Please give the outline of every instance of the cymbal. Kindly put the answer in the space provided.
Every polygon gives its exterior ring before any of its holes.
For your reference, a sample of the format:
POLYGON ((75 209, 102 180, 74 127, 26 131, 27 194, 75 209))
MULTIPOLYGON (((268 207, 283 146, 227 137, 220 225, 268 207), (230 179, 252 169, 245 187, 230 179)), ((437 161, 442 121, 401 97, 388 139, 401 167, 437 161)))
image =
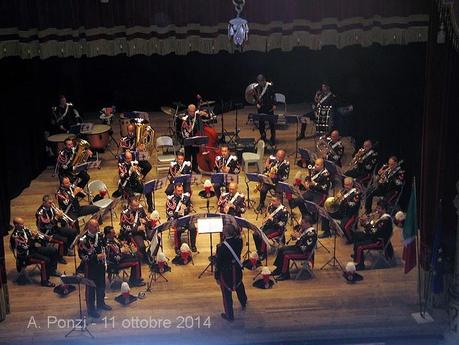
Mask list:
POLYGON ((166 114, 166 115, 175 116, 175 109, 171 107, 167 106, 161 106, 161 108, 160 108, 162 112, 166 114))
POLYGON ((216 103, 216 101, 211 100, 209 101, 201 102, 200 104, 201 108, 203 106, 208 106, 212 105, 216 103))

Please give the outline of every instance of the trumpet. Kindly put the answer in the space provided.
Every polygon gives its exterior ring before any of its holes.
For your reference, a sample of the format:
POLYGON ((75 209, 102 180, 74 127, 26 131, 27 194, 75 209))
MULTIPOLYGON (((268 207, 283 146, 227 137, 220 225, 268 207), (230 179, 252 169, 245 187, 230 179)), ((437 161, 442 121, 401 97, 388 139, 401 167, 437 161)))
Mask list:
POLYGON ((362 160, 366 153, 364 148, 360 148, 353 158, 349 164, 349 170, 352 170, 357 164, 361 163, 362 160))
POLYGON ((75 220, 74 220, 70 217, 63 211, 56 207, 54 203, 52 203, 51 206, 56 215, 56 217, 64 219, 65 222, 69 225, 73 225, 75 222, 75 220))

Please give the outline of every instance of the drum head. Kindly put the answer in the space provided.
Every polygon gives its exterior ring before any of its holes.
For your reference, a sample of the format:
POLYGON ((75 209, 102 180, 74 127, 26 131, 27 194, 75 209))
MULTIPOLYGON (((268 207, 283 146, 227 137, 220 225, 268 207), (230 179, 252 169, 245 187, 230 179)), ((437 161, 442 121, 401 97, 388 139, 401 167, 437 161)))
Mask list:
POLYGON ((69 138, 74 139, 76 136, 74 134, 62 133, 58 133, 60 134, 55 134, 48 137, 48 142, 58 143, 63 142, 64 142, 66 138, 69 138))

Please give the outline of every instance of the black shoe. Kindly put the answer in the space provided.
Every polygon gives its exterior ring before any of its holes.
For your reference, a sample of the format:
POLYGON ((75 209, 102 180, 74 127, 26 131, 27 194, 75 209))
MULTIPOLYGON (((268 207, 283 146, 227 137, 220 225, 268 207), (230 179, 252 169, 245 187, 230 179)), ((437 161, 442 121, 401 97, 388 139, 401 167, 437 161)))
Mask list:
POLYGON ((197 253, 195 252, 199 252, 198 251, 196 246, 192 246, 191 248, 192 252, 197 253))
POLYGON ((58 263, 63 264, 67 264, 67 261, 62 257, 61 257, 57 259, 58 263))
POLYGON ((88 316, 89 316, 93 318, 97 318, 96 319, 100 318, 100 314, 95 310, 88 310, 88 316))
POLYGON ((356 265, 356 270, 359 271, 365 270, 365 264, 362 262, 356 265))
POLYGON ((234 321, 234 318, 229 318, 225 313, 221 313, 221 317, 226 320, 231 322, 234 321))
POLYGON ((287 274, 282 273, 278 278, 275 279, 279 281, 289 280, 290 278, 290 274, 287 273, 287 274))
POLYGON ((107 311, 112 310, 112 307, 104 303, 104 304, 101 305, 97 307, 100 310, 105 310, 107 311))
POLYGON ((148 208, 148 212, 151 213, 153 212, 153 207, 149 206, 148 208))

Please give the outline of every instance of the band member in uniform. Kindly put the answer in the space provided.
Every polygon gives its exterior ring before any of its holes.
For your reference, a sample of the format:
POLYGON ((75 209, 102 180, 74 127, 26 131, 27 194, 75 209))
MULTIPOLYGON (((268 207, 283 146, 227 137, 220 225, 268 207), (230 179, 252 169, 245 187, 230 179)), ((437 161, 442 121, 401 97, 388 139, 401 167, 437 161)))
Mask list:
MULTIPOLYGON (((138 151, 142 151, 145 149, 142 145, 136 146, 136 138, 135 127, 132 123, 127 126, 127 136, 120 138, 120 147, 126 151, 130 151, 133 153, 138 150, 138 151)), ((141 172, 144 177, 152 170, 152 166, 148 160, 138 159, 138 165, 140 168, 141 172)))
MULTIPOLYGON (((174 178, 183 175, 192 174, 192 166, 190 161, 186 161, 183 153, 179 152, 177 155, 176 160, 170 163, 168 174, 169 184, 165 191, 166 195, 172 195, 174 192, 174 178)), ((191 188, 190 183, 187 182, 183 184, 184 190, 187 193, 191 193, 191 188)))
MULTIPOLYGON (((361 193, 354 185, 353 177, 345 177, 343 183, 344 184, 343 188, 335 197, 335 202, 339 204, 339 206, 336 212, 330 214, 331 217, 340 221, 340 224, 348 243, 353 243, 353 235, 352 226, 357 219, 361 201, 361 193)), ((322 218, 322 227, 323 233, 319 234, 319 238, 330 237, 330 225, 328 219, 322 218)))
POLYGON ((138 251, 138 257, 146 259, 146 246, 145 244, 147 228, 150 224, 147 214, 137 198, 132 198, 129 203, 129 207, 121 212, 120 223, 121 227, 119 237, 120 240, 125 241, 130 245, 136 246, 138 251))
MULTIPOLYGON (((58 163, 58 174, 60 181, 66 176, 72 178, 72 182, 76 179, 80 180, 75 184, 79 187, 84 188, 90 179, 90 175, 84 169, 77 174, 75 174, 74 169, 75 168, 72 164, 72 161, 76 152, 73 139, 68 137, 64 142, 65 148, 60 151, 57 159, 58 163)), ((89 156, 92 156, 92 151, 88 150, 89 156)))
MULTIPOLYGON (((288 211, 284 205, 282 205, 280 196, 273 196, 271 203, 268 207, 268 215, 260 228, 260 230, 264 232, 269 239, 278 238, 280 239, 279 243, 285 243, 285 228, 287 224, 289 215, 288 211)), ((258 233, 254 232, 253 237, 260 260, 263 260, 266 256, 266 245, 263 241, 261 237, 258 233)))
MULTIPOLYGON (((224 144, 220 146, 221 154, 215 158, 215 172, 219 173, 223 173, 237 175, 240 171, 240 165, 237 156, 231 154, 228 145, 224 144)), ((224 186, 219 184, 214 184, 214 188, 217 198, 219 198, 221 194, 221 188, 224 186)))
POLYGON ((64 255, 72 254, 69 248, 75 239, 78 233, 78 230, 72 227, 73 223, 70 223, 74 220, 64 216, 63 212, 55 205, 49 195, 44 195, 42 199, 42 204, 35 213, 37 229, 46 236, 49 236, 62 243, 62 251, 60 254, 60 258, 64 255))
POLYGON ((68 216, 73 220, 76 220, 74 224, 79 229, 78 218, 86 215, 94 215, 99 211, 99 207, 92 205, 85 205, 81 206, 77 196, 82 192, 82 188, 73 186, 68 177, 64 177, 62 181, 61 185, 56 194, 56 199, 58 200, 59 208, 68 216))
MULTIPOLYGON (((366 250, 382 248, 390 241, 393 231, 393 225, 391 216, 387 212, 387 204, 384 200, 379 200, 376 208, 374 214, 369 215, 365 215, 361 218, 364 228, 364 232, 356 232, 354 236, 354 252, 353 256, 354 260, 357 264, 355 269, 360 270, 365 269, 364 258, 364 251, 366 250)), ((386 250, 385 256, 388 258, 392 258, 394 254, 392 244, 389 243, 386 250)))
POLYGON ((370 214, 372 205, 373 197, 378 196, 383 196, 386 202, 391 202, 401 191, 405 179, 404 175, 405 171, 401 169, 401 163, 396 156, 391 156, 388 160, 387 164, 383 165, 379 170, 376 179, 376 183, 374 187, 370 187, 367 193, 365 203, 365 212, 370 214))
MULTIPOLYGON (((255 88, 255 93, 256 105, 258 113, 262 114, 273 115, 276 108, 275 103, 275 97, 272 85, 272 83, 267 82, 265 78, 261 73, 257 77, 257 82, 258 84, 255 88)), ((265 127, 265 121, 259 119, 259 129, 261 140, 267 142, 265 127)), ((274 121, 269 121, 270 131, 271 133, 270 144, 273 145, 275 144, 275 136, 276 138, 275 125, 276 125, 274 121)))
POLYGON ((271 178, 274 185, 267 184, 263 183, 260 187, 260 202, 257 210, 261 211, 265 206, 266 195, 270 189, 274 189, 275 185, 280 181, 285 181, 288 179, 290 171, 290 165, 289 161, 285 159, 286 155, 286 150, 278 149, 275 156, 271 156, 266 160, 265 165, 265 169, 264 174, 271 178))
POLYGON ((296 140, 301 140, 305 138, 305 133, 307 126, 306 118, 314 119, 315 115, 315 109, 319 106, 334 106, 336 102, 336 96, 332 92, 330 86, 325 82, 321 84, 319 91, 318 89, 314 96, 313 107, 313 111, 310 112, 304 115, 301 120, 302 124, 301 129, 299 136, 296 140))
POLYGON ((100 316, 96 309, 96 302, 98 310, 111 310, 112 308, 105 303, 105 276, 107 263, 107 259, 105 249, 105 239, 103 233, 99 231, 99 224, 95 219, 91 219, 87 224, 87 232, 79 239, 79 256, 84 266, 85 277, 95 282, 96 288, 86 286, 86 299, 88 315, 94 318, 99 318, 100 316))
POLYGON ((234 216, 241 217, 246 210, 245 195, 238 192, 238 184, 232 181, 229 185, 228 192, 222 193, 218 201, 218 208, 220 213, 228 214, 234 216))
MULTIPOLYGON (((174 188, 174 193, 167 197, 166 204, 166 212, 168 217, 168 221, 174 220, 187 215, 190 213, 192 206, 189 192, 185 194, 183 186, 184 185, 178 184, 174 188)), ((192 251, 195 252, 197 251, 196 244, 197 230, 192 221, 188 226, 188 230, 190 235, 190 242, 192 251)), ((177 254, 180 254, 181 240, 181 236, 184 231, 186 231, 186 227, 177 227, 174 234, 175 250, 177 254)))
POLYGON ((370 181, 374 170, 378 161, 378 154, 373 146, 373 142, 369 139, 364 141, 362 149, 361 147, 354 156, 350 164, 350 168, 344 175, 355 178, 358 182, 362 183, 366 183, 370 181))
POLYGON ((306 216, 302 218, 301 225, 297 225, 300 229, 295 229, 292 235, 292 239, 296 240, 295 244, 279 248, 274 263, 276 268, 272 273, 273 276, 278 276, 276 279, 280 281, 290 279, 289 267, 290 265, 290 260, 301 259, 309 259, 313 254, 317 241, 317 234, 310 216, 306 216))
POLYGON ((328 146, 326 155, 323 158, 330 161, 334 163, 341 168, 342 164, 341 160, 344 153, 344 147, 340 139, 340 135, 338 130, 333 130, 330 135, 329 137, 325 137, 324 139, 327 143, 328 146))
POLYGON ((52 108, 52 118, 51 122, 53 126, 55 126, 58 131, 65 132, 69 132, 72 126, 83 123, 83 120, 75 108, 72 103, 67 103, 66 97, 62 94, 59 98, 59 105, 52 108))
POLYGON ((247 303, 247 297, 243 281, 242 265, 240 259, 243 243, 238 230, 233 224, 228 224, 223 227, 223 232, 224 242, 217 245, 216 254, 215 277, 217 283, 220 287, 222 292, 223 302, 225 312, 221 314, 222 318, 229 321, 233 321, 234 319, 233 303, 232 298, 232 292, 236 291, 238 299, 243 310, 245 310, 247 303))
POLYGON ((131 268, 129 283, 130 286, 144 286, 145 284, 141 276, 141 262, 137 256, 135 250, 128 243, 117 239, 114 228, 110 226, 106 226, 104 229, 104 233, 106 240, 106 253, 108 266, 108 270, 113 269, 117 270, 127 268, 131 268))
POLYGON ((330 174, 324 165, 324 161, 321 157, 315 160, 315 164, 309 175, 306 179, 302 185, 300 185, 300 190, 304 190, 304 193, 302 194, 302 198, 295 198, 290 201, 290 206, 292 209, 298 206, 303 216, 306 215, 310 215, 314 218, 315 215, 309 210, 303 200, 311 201, 319 205, 324 201, 328 194, 331 185, 330 174))
MULTIPOLYGON (((197 110, 195 104, 190 104, 187 109, 186 115, 182 117, 181 132, 183 139, 196 136, 202 133, 202 127, 201 112, 197 110)), ((198 164, 197 159, 197 155, 199 151, 199 147, 187 145, 188 146, 184 146, 185 154, 185 159, 192 162, 192 169, 194 172, 199 174, 198 164)))
POLYGON ((24 220, 19 217, 15 217, 13 221, 14 229, 10 238, 10 242, 11 248, 16 252, 16 265, 18 273, 27 265, 36 263, 40 265, 41 281, 41 286, 52 287, 56 285, 49 280, 51 275, 60 276, 60 272, 57 272, 58 250, 51 246, 46 246, 46 240, 42 238, 39 234, 33 234, 29 229, 24 226, 24 220))

